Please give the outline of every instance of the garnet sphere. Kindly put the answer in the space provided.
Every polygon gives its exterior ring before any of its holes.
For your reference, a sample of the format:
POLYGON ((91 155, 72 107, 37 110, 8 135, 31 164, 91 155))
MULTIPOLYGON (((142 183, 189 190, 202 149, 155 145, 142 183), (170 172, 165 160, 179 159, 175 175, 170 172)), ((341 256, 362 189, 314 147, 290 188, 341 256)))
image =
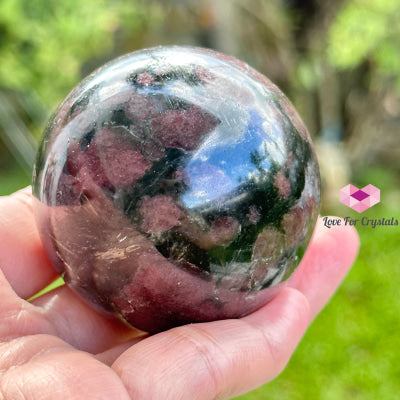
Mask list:
POLYGON ((259 308, 274 296, 297 266, 308 243, 317 217, 320 200, 319 170, 309 134, 293 107, 279 89, 265 77, 242 62, 214 51, 197 48, 172 46, 147 49, 126 55, 107 64, 92 74, 70 93, 50 122, 41 143, 34 170, 33 187, 37 222, 44 246, 55 267, 71 288, 100 310, 117 315, 133 326, 149 332, 156 332, 187 323, 241 317, 259 308))

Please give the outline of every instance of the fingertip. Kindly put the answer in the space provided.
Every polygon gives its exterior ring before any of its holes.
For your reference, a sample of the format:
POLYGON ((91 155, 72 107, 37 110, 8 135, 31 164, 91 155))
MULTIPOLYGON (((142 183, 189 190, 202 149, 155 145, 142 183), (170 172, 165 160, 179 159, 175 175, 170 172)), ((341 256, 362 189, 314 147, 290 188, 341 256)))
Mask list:
POLYGON ((298 290, 304 294, 310 303, 312 317, 315 317, 333 294, 344 278, 354 262, 358 252, 360 243, 357 232, 353 226, 344 224, 344 220, 338 217, 321 217, 318 221, 308 248, 300 264, 295 272, 289 280, 288 285, 298 290), (342 221, 336 225, 329 225, 328 220, 342 221))
POLYGON ((312 241, 316 243, 321 242, 325 242, 334 239, 337 241, 342 242, 351 250, 356 254, 359 248, 360 242, 359 237, 357 231, 354 226, 347 224, 343 218, 335 216, 319 216, 314 233, 312 239, 312 241), (334 221, 334 225, 328 221, 334 221))

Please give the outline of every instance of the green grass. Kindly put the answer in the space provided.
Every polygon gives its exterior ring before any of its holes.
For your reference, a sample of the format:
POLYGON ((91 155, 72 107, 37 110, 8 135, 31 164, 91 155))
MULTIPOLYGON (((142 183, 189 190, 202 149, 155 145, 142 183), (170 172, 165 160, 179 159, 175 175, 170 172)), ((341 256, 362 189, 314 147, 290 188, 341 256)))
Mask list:
POLYGON ((6 169, 0 169, 0 196, 10 194, 24 187, 28 186, 31 182, 31 176, 25 171, 17 166, 13 165, 6 169))
MULTIPOLYGON (((310 327, 284 372, 275 380, 248 394, 237 398, 243 400, 279 399, 300 400, 339 400, 344 399, 361 400, 392 400, 399 397, 400 389, 400 365, 398 361, 400 356, 400 298, 399 294, 400 274, 400 226, 379 226, 374 229, 360 226, 358 230, 361 240, 361 247, 357 261, 336 294, 310 327)), ((400 210, 384 207, 383 201, 361 215, 369 218, 394 217, 400 222, 400 210)), ((348 208, 342 207, 339 215, 360 218, 360 215, 348 208)))
POLYGON ((62 277, 59 277, 49 285, 43 289, 41 290, 30 298, 27 300, 30 302, 47 293, 55 289, 64 285, 65 283, 62 277))

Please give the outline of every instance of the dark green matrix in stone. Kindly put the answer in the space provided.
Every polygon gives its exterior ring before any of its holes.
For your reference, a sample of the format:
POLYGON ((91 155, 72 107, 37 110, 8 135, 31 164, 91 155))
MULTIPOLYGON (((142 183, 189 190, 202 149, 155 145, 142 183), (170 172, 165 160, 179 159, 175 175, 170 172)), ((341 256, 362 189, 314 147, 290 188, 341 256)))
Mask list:
POLYGON ((172 46, 148 49, 123 56, 98 69, 71 92, 52 118, 42 140, 36 162, 33 180, 36 218, 45 248, 55 267, 75 291, 100 310, 117 315, 130 324, 146 331, 155 332, 186 323, 240 317, 257 309, 274 296, 297 266, 306 248, 316 221, 320 201, 319 172, 310 136, 293 107, 279 89, 266 78, 242 62, 214 51, 197 48, 172 46))

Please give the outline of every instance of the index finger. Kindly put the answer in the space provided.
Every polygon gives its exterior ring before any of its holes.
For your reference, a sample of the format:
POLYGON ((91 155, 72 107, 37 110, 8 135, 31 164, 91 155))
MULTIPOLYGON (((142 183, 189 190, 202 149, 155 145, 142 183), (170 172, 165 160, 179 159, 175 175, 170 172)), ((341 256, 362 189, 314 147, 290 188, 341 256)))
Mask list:
POLYGON ((54 280, 58 276, 46 254, 41 242, 33 214, 31 188, 29 187, 8 196, 0 197, 0 266, 6 278, 18 296, 22 298, 27 299, 45 287, 54 280))

